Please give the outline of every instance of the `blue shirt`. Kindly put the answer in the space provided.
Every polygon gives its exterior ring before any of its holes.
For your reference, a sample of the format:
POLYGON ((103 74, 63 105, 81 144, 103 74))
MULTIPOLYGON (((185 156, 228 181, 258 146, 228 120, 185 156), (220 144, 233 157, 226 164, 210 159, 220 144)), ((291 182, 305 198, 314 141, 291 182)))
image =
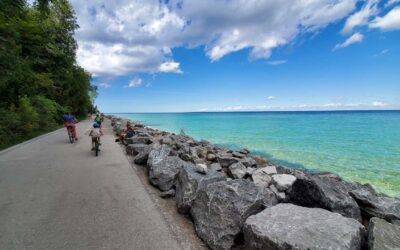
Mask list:
POLYGON ((65 123, 75 123, 75 117, 72 115, 64 115, 63 118, 65 123))

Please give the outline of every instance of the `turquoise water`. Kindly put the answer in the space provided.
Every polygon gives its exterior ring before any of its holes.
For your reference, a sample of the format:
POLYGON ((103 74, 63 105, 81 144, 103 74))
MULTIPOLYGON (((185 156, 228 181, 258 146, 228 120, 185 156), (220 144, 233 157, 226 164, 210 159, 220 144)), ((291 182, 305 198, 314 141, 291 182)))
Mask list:
POLYGON ((197 139, 205 139, 214 143, 235 148, 245 147, 251 149, 253 153, 261 154, 280 164, 291 167, 303 167, 313 170, 324 170, 337 173, 345 179, 372 184, 377 190, 393 196, 400 196, 400 111, 350 111, 345 112, 257 112, 223 113, 190 113, 146 114, 115 114, 121 117, 128 118, 159 129, 177 133, 182 129, 187 134, 197 139))

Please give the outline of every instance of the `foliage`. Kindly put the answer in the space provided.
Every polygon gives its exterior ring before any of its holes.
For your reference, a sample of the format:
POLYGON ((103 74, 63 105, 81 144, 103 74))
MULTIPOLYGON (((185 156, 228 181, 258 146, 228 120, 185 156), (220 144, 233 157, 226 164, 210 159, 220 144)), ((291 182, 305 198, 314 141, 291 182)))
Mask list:
POLYGON ((74 32, 78 27, 73 9, 67 0, 38 0, 32 5, 27 4, 25 0, 0 0, 0 136, 0 148, 55 128, 62 122, 61 117, 64 112, 69 111, 74 113, 78 116, 85 116, 88 111, 94 110, 93 101, 97 94, 97 90, 95 86, 90 85, 91 75, 76 63, 76 56, 77 44, 74 38, 74 32))

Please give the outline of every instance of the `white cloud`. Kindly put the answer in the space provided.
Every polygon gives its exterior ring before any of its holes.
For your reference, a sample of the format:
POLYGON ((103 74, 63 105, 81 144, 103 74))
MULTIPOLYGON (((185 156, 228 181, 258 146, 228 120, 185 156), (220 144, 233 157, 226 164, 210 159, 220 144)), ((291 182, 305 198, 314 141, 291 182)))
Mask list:
POLYGON ((267 61, 266 63, 270 65, 279 65, 287 63, 287 61, 285 60, 277 60, 273 61, 267 61))
POLYGON ((269 96, 265 99, 270 100, 272 100, 276 98, 275 96, 269 96))
POLYGON ((355 27, 366 25, 371 17, 376 15, 378 13, 378 9, 377 5, 379 1, 377 0, 368 0, 364 6, 357 12, 351 15, 346 21, 345 25, 342 30, 342 33, 345 34, 352 32, 355 27))
POLYGON ((386 107, 390 105, 384 102, 376 101, 375 101, 371 103, 372 106, 377 107, 386 107))
POLYGON ((369 25, 370 28, 377 28, 383 31, 387 31, 396 30, 400 29, 400 7, 397 7, 388 12, 385 16, 375 18, 369 25))
POLYGON ((334 48, 334 50, 347 47, 352 44, 357 43, 361 43, 363 40, 364 36, 360 33, 355 33, 344 42, 340 44, 337 44, 334 48))
POLYGON ((98 86, 104 88, 109 88, 111 85, 109 83, 105 82, 101 83, 99 83, 98 86))
POLYGON ((168 62, 165 62, 160 65, 158 69, 159 69, 160 72, 171 73, 183 73, 180 68, 180 63, 172 61, 168 62))
POLYGON ((329 24, 344 18, 354 11, 357 0, 317 0, 307 1, 289 0, 285 1, 267 0, 233 0, 229 1, 211 0, 194 1, 190 0, 173 0, 167 1, 149 0, 145 1, 135 0, 117 0, 111 1, 95 0, 89 1, 71 0, 77 15, 80 28, 75 34, 79 44, 78 55, 78 62, 88 70, 96 75, 119 75, 138 72, 166 72, 181 73, 178 62, 173 61, 172 49, 180 47, 192 48, 198 46, 204 46, 205 52, 212 61, 216 61, 228 54, 246 48, 250 49, 250 59, 269 58, 274 49, 292 42, 301 34, 307 32, 316 32, 329 24), (168 66, 164 64, 170 62, 168 66))
POLYGON ((390 51, 388 49, 384 49, 378 53, 373 55, 373 57, 378 57, 386 54, 390 51))
POLYGON ((142 85, 143 81, 141 78, 136 77, 132 79, 126 87, 133 88, 134 88, 138 87, 142 85))

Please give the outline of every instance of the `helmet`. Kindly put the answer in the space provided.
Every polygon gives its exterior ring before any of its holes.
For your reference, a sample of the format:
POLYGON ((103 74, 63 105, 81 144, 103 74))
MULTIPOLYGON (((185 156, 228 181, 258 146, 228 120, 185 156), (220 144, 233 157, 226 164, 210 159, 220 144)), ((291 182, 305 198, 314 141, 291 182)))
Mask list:
POLYGON ((99 128, 100 126, 96 121, 93 125, 94 128, 99 128))

